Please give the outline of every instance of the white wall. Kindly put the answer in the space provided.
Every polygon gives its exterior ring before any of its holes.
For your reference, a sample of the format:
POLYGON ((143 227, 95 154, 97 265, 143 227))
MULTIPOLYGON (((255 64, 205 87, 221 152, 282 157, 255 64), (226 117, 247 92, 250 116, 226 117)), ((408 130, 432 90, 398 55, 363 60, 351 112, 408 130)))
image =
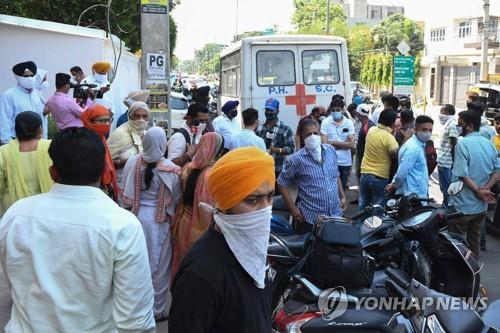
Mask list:
MULTIPOLYGON (((0 23, 0 45, 2 45, 2 52, 0 52, 0 93, 16 84, 12 69, 15 64, 32 59, 38 67, 48 71, 49 88, 44 92, 48 98, 55 90, 55 74, 59 72, 69 73, 71 67, 77 65, 81 67, 86 75, 91 74, 91 65, 97 61, 108 61, 113 63, 113 51, 109 40, 98 38, 80 36, 16 26, 5 25, 0 23)), ((140 59, 131 53, 123 51, 117 75, 111 88, 116 114, 124 111, 123 99, 130 91, 140 89, 140 59)))

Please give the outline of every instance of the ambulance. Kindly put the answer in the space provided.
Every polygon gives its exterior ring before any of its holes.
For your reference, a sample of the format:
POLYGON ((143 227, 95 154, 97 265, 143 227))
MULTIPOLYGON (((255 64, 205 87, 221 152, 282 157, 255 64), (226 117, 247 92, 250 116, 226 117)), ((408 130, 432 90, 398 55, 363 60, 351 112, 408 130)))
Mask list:
POLYGON ((279 119, 295 130, 300 119, 308 114, 314 106, 321 106, 328 107, 334 94, 339 94, 345 97, 346 104, 350 103, 351 99, 350 78, 346 40, 340 37, 307 35, 271 35, 245 38, 226 48, 221 52, 220 63, 220 93, 219 108, 229 100, 236 100, 240 101, 238 117, 241 121, 241 111, 250 107, 257 109, 259 113, 259 120, 264 121, 264 109, 265 101, 270 98, 278 99, 280 106, 279 119))

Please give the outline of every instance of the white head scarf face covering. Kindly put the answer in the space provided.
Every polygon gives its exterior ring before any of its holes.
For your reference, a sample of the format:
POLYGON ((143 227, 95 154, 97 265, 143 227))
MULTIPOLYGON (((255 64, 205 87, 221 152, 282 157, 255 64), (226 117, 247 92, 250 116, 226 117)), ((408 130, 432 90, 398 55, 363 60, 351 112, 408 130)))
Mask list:
POLYGON ((215 224, 219 227, 227 243, 237 260, 243 268, 252 278, 256 286, 261 289, 265 289, 267 250, 269 245, 270 223, 272 215, 272 205, 257 211, 235 215, 230 215, 224 214, 208 204, 200 202, 200 206, 205 210, 213 212, 215 224))
POLYGON ((145 132, 143 143, 143 149, 142 156, 144 161, 148 163, 152 163, 160 161, 164 156, 167 146, 167 137, 165 131, 160 127, 153 127, 145 132))
POLYGON ((140 109, 141 109, 145 110, 149 115, 150 111, 150 110, 147 104, 143 102, 139 101, 136 101, 131 104, 127 112, 127 113, 129 117, 135 112, 140 109))
POLYGON ((35 84, 35 89, 36 89, 42 92, 43 91, 47 89, 49 84, 47 80, 44 81, 44 77, 46 76, 47 72, 46 70, 42 69, 37 69, 37 72, 35 76, 36 83, 35 84))
POLYGON ((143 102, 134 102, 130 107, 127 113, 128 115, 128 123, 131 130, 131 131, 140 136, 142 136, 144 133, 148 126, 148 122, 146 120, 142 119, 138 119, 132 120, 131 117, 135 112, 142 109, 142 110, 146 111, 149 116, 150 110, 147 104, 143 102))

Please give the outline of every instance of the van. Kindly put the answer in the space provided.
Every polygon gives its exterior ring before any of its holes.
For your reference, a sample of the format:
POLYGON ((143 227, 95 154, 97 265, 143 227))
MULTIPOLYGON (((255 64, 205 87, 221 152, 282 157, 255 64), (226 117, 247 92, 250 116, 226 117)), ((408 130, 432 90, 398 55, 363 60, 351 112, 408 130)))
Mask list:
POLYGON ((241 117, 241 111, 247 108, 252 107, 259 110, 259 119, 264 121, 264 109, 265 101, 270 98, 278 99, 280 106, 279 118, 295 131, 300 119, 308 114, 314 106, 321 106, 328 107, 334 94, 339 94, 345 97, 346 104, 350 104, 351 98, 350 79, 346 40, 340 37, 307 35, 275 35, 245 38, 221 51, 220 64, 220 94, 219 107, 229 100, 236 100, 240 101, 238 118, 241 117))

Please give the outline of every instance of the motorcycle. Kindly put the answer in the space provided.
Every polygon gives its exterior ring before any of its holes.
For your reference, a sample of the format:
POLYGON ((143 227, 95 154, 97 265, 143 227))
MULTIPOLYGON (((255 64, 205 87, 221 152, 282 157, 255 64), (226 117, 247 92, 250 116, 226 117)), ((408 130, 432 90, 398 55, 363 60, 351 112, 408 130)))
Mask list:
MULTIPOLYGON (((349 290, 354 296, 387 296, 384 283, 387 278, 384 270, 388 267, 396 267, 402 269, 425 284, 438 290, 458 297, 475 296, 479 293, 479 272, 481 268, 476 257, 470 253, 463 238, 449 233, 446 227, 449 220, 462 214, 456 213, 448 213, 443 209, 431 203, 425 206, 421 203, 430 200, 413 197, 401 197, 389 200, 385 209, 378 207, 370 207, 354 215, 353 219, 362 220, 361 245, 367 256, 373 260, 376 266, 374 277, 371 288, 360 290, 349 290), (455 276, 464 276, 457 282, 455 276)), ((273 307, 275 314, 286 291, 290 287, 290 293, 282 300, 285 306, 276 315, 275 323, 280 327, 280 316, 288 319, 299 311, 303 316, 304 308, 314 309, 319 298, 312 296, 309 289, 303 287, 304 283, 297 279, 294 269, 306 251, 308 235, 280 234, 272 233, 268 252, 271 268, 275 271, 273 283, 273 307)), ((379 313, 376 322, 372 324, 380 328, 393 313, 379 313)), ((353 315, 348 314, 343 325, 353 324, 353 315)), ((309 314, 315 311, 304 311, 309 314)))
POLYGON ((487 333, 498 332, 500 328, 500 300, 493 302, 480 314, 470 304, 461 300, 428 288, 416 280, 411 278, 404 272, 388 268, 387 272, 388 278, 385 283, 390 295, 406 301, 399 312, 388 322, 388 327, 395 332, 410 333, 428 332, 433 333, 487 333))

